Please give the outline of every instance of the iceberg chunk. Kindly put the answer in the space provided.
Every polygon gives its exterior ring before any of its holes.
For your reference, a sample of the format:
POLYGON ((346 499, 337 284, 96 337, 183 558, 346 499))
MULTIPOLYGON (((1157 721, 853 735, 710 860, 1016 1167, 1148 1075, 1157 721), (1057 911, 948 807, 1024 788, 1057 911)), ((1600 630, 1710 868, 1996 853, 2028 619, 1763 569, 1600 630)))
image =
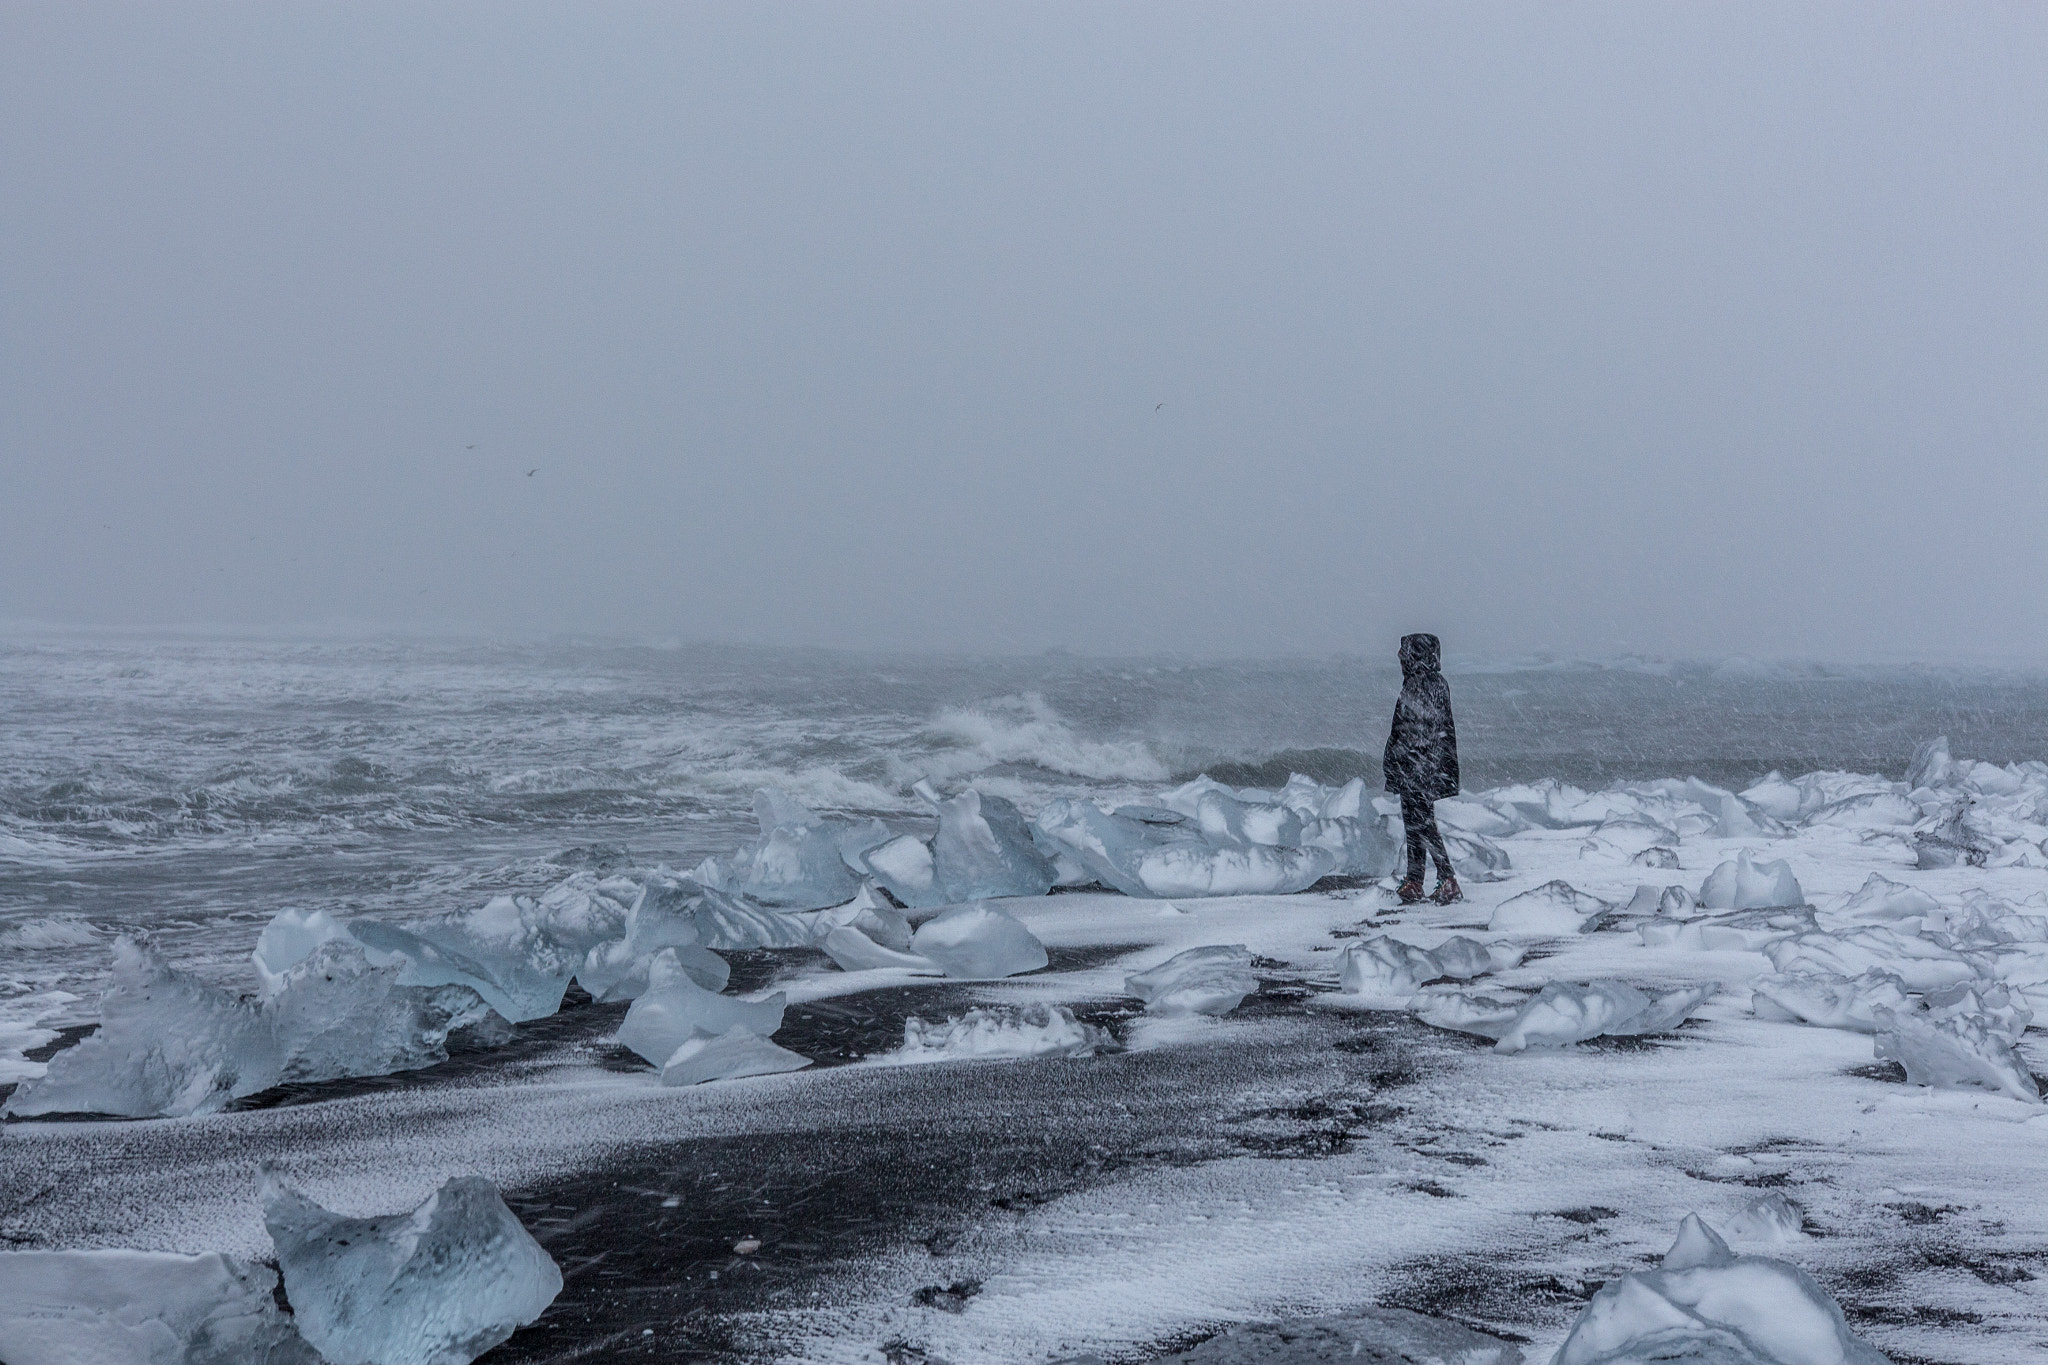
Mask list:
POLYGON ((102 1001, 99 1030, 51 1059, 43 1077, 21 1083, 0 1112, 13 1116, 89 1113, 135 1118, 190 1115, 218 1110, 231 1099, 256 1093, 278 1083, 281 1062, 273 1033, 257 1009, 172 969, 152 945, 124 936, 113 944, 113 982, 102 1001))
POLYGON ((1034 844, 1028 824, 1015 805, 1002 797, 985 796, 970 787, 952 799, 935 801, 940 823, 933 842, 934 877, 941 905, 1005 896, 1026 897, 1044 895, 1055 883, 1056 873, 1052 862, 1034 844))
POLYGON ((306 959, 324 943, 349 937, 345 926, 324 911, 305 912, 287 908, 275 915, 260 935, 251 957, 259 982, 259 1000, 268 1001, 281 989, 284 975, 290 968, 306 959))
POLYGON ((1044 946, 1020 921, 985 903, 954 906, 922 924, 912 936, 911 951, 939 967, 947 977, 959 979, 995 979, 1043 969, 1050 961, 1044 946))
POLYGON ((647 988, 648 965, 654 954, 665 948, 676 948, 678 963, 701 985, 714 992, 723 989, 729 977, 729 964, 701 944, 704 936, 696 912, 704 897, 704 887, 661 869, 650 876, 638 890, 626 914, 621 938, 589 947, 575 976, 584 989, 599 1001, 610 1002, 633 999, 647 988))
POLYGON ((1812 931, 1766 945, 1763 950, 1780 973, 1813 972, 1856 977, 1873 967, 1896 974, 1911 991, 1929 991, 1989 977, 1988 965, 1979 957, 1955 950, 1924 937, 1874 925, 1832 933, 1812 931))
POLYGON ((1554 1365, 1640 1365, 1648 1361, 1696 1362, 1700 1365, 1889 1365, 1883 1356, 1849 1331, 1842 1310, 1805 1272, 1783 1261, 1755 1256, 1738 1256, 1695 1215, 1689 1215, 1660 1269, 1631 1273, 1605 1283, 1581 1314, 1554 1359, 1554 1365))
POLYGON ((1803 907, 1740 911, 1725 914, 1682 919, 1663 916, 1637 926, 1637 932, 1647 947, 1672 947, 1703 951, 1761 951, 1771 944, 1800 934, 1816 932, 1817 926, 1813 910, 1803 907))
POLYGON ((265 1163, 261 1191, 264 1215, 299 1333, 333 1365, 465 1365, 539 1317, 564 1287, 559 1268, 510 1211, 491 1182, 478 1177, 452 1178, 414 1210, 379 1217, 349 1218, 328 1211, 285 1183, 273 1166, 265 1163))
POLYGON ((1793 1245, 1811 1240, 1804 1231, 1803 1214, 1782 1191, 1771 1190, 1748 1201, 1723 1224, 1722 1233, 1727 1239, 1743 1243, 1769 1245, 1793 1245))
POLYGON ((1409 1007, 1416 1017, 1435 1027, 1472 1034, 1497 1040, 1508 1031, 1528 1000, 1526 995, 1516 992, 1485 992, 1463 987, 1434 986, 1426 988, 1411 999, 1409 1007))
POLYGON ((1322 845, 1286 848, 1250 843, 1217 846, 1189 823, 1165 824, 1104 812, 1087 800, 1061 799, 1048 803, 1033 825, 1043 850, 1064 854, 1090 877, 1131 896, 1164 898, 1246 894, 1283 894, 1301 890, 1339 869, 1340 854, 1322 845))
POLYGON ((1681 841, 1677 830, 1640 815, 1610 817, 1598 825, 1580 847, 1579 857, 1617 861, 1627 861, 1654 847, 1672 848, 1681 841))
POLYGON ((783 912, 750 901, 745 896, 703 887, 691 910, 705 948, 734 951, 762 948, 786 948, 806 946, 812 939, 812 929, 800 914, 783 912))
POLYGON ((702 867, 705 875, 695 878, 712 889, 737 893, 768 907, 795 910, 819 909, 847 901, 859 889, 859 878, 843 856, 840 847, 841 829, 776 788, 759 789, 753 806, 760 834, 756 842, 734 854, 728 871, 716 877, 702 867))
POLYGON ((1203 1014, 1220 1016, 1234 1010, 1246 996, 1258 990, 1259 982, 1252 970, 1253 956, 1245 945, 1213 945, 1187 949, 1160 964, 1126 978, 1126 991, 1145 1002, 1147 1013, 1163 1015, 1203 1014))
POLYGON ((696 1035, 680 1043, 661 1066, 660 1080, 664 1086, 688 1086, 718 1080, 789 1072, 811 1066, 813 1060, 780 1046, 739 1024, 716 1036, 696 1035))
POLYGON ((1077 1019, 1069 1007, 1041 1003, 1022 1007, 973 1008, 958 1016, 930 1024, 915 1016, 906 1019, 903 1046, 875 1060, 890 1064, 921 1063, 972 1059, 1054 1057, 1088 1057, 1117 1046, 1105 1030, 1077 1019))
MULTIPOLYGON (((1502 960, 1493 949, 1462 935, 1450 937, 1429 952, 1439 975, 1459 980, 1469 980, 1502 968, 1502 960)), ((1510 966, 1519 961, 1521 953, 1509 949, 1513 956, 1510 966)))
POLYGON ((1709 910, 1739 910, 1796 906, 1805 903, 1805 896, 1788 863, 1782 860, 1758 863, 1751 850, 1743 849, 1736 859, 1720 863, 1703 883, 1698 899, 1701 906, 1709 910))
POLYGON ((349 1076, 385 1075, 433 1065, 447 1058, 446 1041, 451 1031, 488 1020, 493 1013, 474 989, 460 985, 424 987, 398 985, 405 963, 372 964, 352 937, 324 941, 311 955, 287 969, 262 1013, 275 1036, 283 1081, 314 1081, 349 1076))
POLYGON ((498 896, 480 908, 408 922, 403 927, 360 918, 349 921, 348 930, 378 966, 402 958, 408 964, 398 983, 410 986, 468 985, 505 1019, 515 1024, 555 1014, 583 955, 558 942, 547 929, 539 905, 528 897, 498 896))
POLYGON ((319 1361, 275 1303, 276 1273, 265 1266, 247 1264, 216 1253, 189 1255, 120 1249, 91 1251, 0 1251, 0 1359, 16 1365, 319 1365, 319 1361))
POLYGON ((1760 1017, 1865 1033, 1877 1032, 1876 1010, 1905 1010, 1911 1005, 1904 982, 1895 974, 1874 967, 1853 978, 1827 972, 1799 972, 1759 978, 1755 983, 1751 1009, 1760 1017))
POLYGON ((1873 1052, 1878 1060, 1896 1060, 1904 1067, 1909 1083, 1940 1088, 1976 1087, 1999 1092, 2033 1105, 2042 1102, 2038 1085, 2013 1048, 2008 1035, 1993 1021, 1966 1015, 1929 1018, 1879 1007, 1875 1012, 1877 1027, 1873 1052))
POLYGON ((894 897, 907 906, 924 907, 944 904, 943 895, 937 890, 935 861, 930 843, 913 835, 904 834, 867 850, 862 854, 863 867, 894 897))
POLYGON ((1437 959, 1430 953, 1385 935, 1355 942, 1344 949, 1340 963, 1340 989, 1343 994, 1385 1001, 1401 1007, 1425 983, 1445 975, 1437 959))
POLYGON ((716 1037, 737 1026, 765 1039, 781 1028, 787 996, 779 992, 761 1001, 749 1001, 708 991, 689 976, 671 948, 656 953, 649 966, 649 989, 634 1000, 618 1032, 620 1042, 656 1066, 663 1065, 684 1042, 697 1035, 716 1037))
POLYGON ((1530 1047, 1561 1047, 1620 1030, 1651 1007, 1650 996, 1624 982, 1599 979, 1583 985, 1555 982, 1545 985, 1534 999, 1527 1001, 1496 1042, 1497 1051, 1516 1053, 1530 1047))
POLYGON ((571 959, 581 958, 592 948, 622 936, 629 909, 640 888, 631 881, 620 877, 603 878, 593 871, 576 872, 542 893, 531 916, 536 929, 546 933, 571 959))
POLYGON ((856 925, 840 925, 830 930, 819 944, 842 970, 851 971, 882 969, 906 970, 923 975, 944 975, 943 970, 935 963, 922 955, 889 947, 877 942, 856 925))
POLYGON ((1489 928, 1495 932, 1512 934, 1556 936, 1590 931, 1615 908, 1611 903, 1577 890, 1562 880, 1554 880, 1509 899, 1496 906, 1489 921, 1489 928))

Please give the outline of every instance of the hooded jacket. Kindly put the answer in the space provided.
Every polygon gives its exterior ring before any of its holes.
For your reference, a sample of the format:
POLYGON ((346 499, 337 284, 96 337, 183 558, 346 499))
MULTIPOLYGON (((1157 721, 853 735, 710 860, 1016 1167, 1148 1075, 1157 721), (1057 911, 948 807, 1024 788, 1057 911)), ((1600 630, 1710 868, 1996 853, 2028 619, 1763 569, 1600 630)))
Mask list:
POLYGON ((1403 687, 1396 705, 1383 763, 1384 785, 1389 792, 1415 796, 1434 801, 1458 794, 1460 783, 1455 731, 1448 686, 1440 670, 1440 643, 1433 634, 1412 634, 1402 638, 1399 656, 1403 671, 1403 687))

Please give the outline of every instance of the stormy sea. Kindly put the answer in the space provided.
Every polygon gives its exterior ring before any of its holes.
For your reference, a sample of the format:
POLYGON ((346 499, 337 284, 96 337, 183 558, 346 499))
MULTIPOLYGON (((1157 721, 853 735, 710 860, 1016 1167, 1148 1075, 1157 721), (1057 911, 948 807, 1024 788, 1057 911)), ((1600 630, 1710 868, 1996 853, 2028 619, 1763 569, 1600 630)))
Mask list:
MULTIPOLYGON (((1547 1361, 1606 1287, 1654 1270, 1692 1213, 1741 1255, 1794 1264, 1845 1334, 1892 1361, 2022 1362, 2048 1351, 2043 1034, 2017 1015, 2048 978, 2048 677, 2000 670, 1641 659, 1447 657, 1466 795, 1444 809, 1468 899, 1446 907, 1395 901, 1379 760, 1401 675, 1390 656, 1269 659, 918 656, 586 640, 274 639, 47 632, 0 641, 0 1158, 0 1243, 13 1250, 213 1253, 274 1265, 256 1174, 267 1161, 325 1207, 360 1218, 409 1210, 453 1176, 485 1176, 562 1273, 562 1290, 486 1360, 963 1361, 1212 1359, 1261 1325, 1401 1308, 1547 1361), (542 900, 575 876, 627 910, 640 890, 719 860, 729 875, 780 821, 931 841, 944 803, 968 791, 1035 824, 1075 810, 1257 859, 1308 849, 1305 825, 1348 830, 1295 882, 1147 886, 1072 850, 1049 893, 987 898, 1045 953, 1043 967, 983 975, 848 963, 810 939, 721 947, 726 996, 786 1001, 774 1039, 803 1069, 685 1084, 620 1040, 629 998, 599 999, 585 967, 552 1011, 465 1035, 413 1068, 291 1081, 125 1117, 25 1104, 99 1028, 119 942, 143 943, 178 980, 254 1003, 253 951, 276 917, 399 926, 542 900), (1225 1009, 1158 1010, 1129 979, 1202 947, 1241 948, 1250 987, 1225 1009), (1664 1025, 1544 1033, 1522 1005, 1601 981, 1657 1002, 1693 991, 1664 1025), (2005 1039, 1953 1064, 1884 1029, 1895 1005, 1951 1031, 1960 986, 2005 1039), (1874 970, 1904 983, 1882 1015, 1831 1015, 1784 982, 1865 981, 1874 970), (1407 956, 1475 943, 1488 995, 1407 956)), ((937 913, 852 853, 837 870, 891 922, 920 925, 937 913)))

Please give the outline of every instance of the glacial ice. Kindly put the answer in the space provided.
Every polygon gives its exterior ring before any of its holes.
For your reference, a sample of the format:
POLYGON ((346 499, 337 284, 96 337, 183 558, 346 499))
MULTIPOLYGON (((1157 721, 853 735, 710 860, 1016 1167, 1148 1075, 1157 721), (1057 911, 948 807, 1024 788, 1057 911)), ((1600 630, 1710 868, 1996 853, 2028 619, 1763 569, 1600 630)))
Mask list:
POLYGON ((683 969, 674 949, 662 949, 649 962, 649 988, 634 1000, 618 1032, 618 1041, 658 1067, 664 1064, 685 1041, 696 1035, 718 1036, 739 1025, 758 1037, 767 1038, 781 1027, 787 996, 779 992, 760 1001, 750 1001, 705 990, 683 969))
POLYGON ((1718 986, 1711 983, 1678 986, 1650 992, 1616 980, 1597 980, 1583 984, 1552 982, 1524 1002, 1496 1036, 1498 1052, 1518 1052, 1531 1047, 1562 1047, 1603 1035, 1636 1036, 1673 1031, 1718 991, 1718 986))
POLYGON ((1612 904, 1574 888, 1562 880, 1554 880, 1502 902, 1494 909, 1488 927, 1497 933, 1552 936, 1589 932, 1600 919, 1613 911, 1612 904))
POLYGON ((701 946, 710 950, 739 951, 763 948, 786 948, 806 946, 812 939, 811 927, 800 913, 780 911, 754 902, 745 896, 707 887, 701 889, 690 911, 700 933, 701 946))
POLYGON ((1029 825, 1014 804, 1001 797, 985 796, 970 787, 951 799, 933 799, 940 823, 933 841, 934 889, 939 899, 928 902, 905 901, 915 909, 928 905, 956 904, 993 897, 1043 896, 1055 882, 1055 868, 1033 841, 1029 825))
POLYGON ((453 1177, 415 1209, 379 1217, 347 1218, 323 1208, 284 1182, 275 1167, 265 1163, 260 1187, 264 1214, 299 1333, 332 1365, 465 1365, 538 1318, 564 1287, 561 1273, 546 1251, 530 1236, 490 1182, 478 1177, 453 1177))
POLYGON ((722 990, 729 976, 729 964, 705 947, 696 912, 704 897, 704 889, 695 882, 658 869, 638 889, 625 916, 620 937, 589 947, 575 977, 595 999, 607 1002, 632 999, 646 989, 648 965, 653 955, 664 948, 676 949, 678 963, 706 990, 722 990))
POLYGON ((1409 1007, 1418 1019, 1435 1027, 1473 1034, 1497 1040, 1509 1029, 1529 998, 1520 992, 1484 991, 1466 987, 1433 986, 1424 988, 1409 1000, 1409 1007))
POLYGON ((248 1264, 217 1253, 191 1255, 121 1249, 85 1251, 0 1250, 0 1358, 12 1365, 321 1365, 275 1302, 276 1273, 265 1266, 248 1264))
POLYGON ((1677 830, 1640 815, 1616 815, 1605 820, 1595 828, 1580 848, 1579 857, 1625 862, 1655 847, 1672 848, 1681 841, 1677 830))
MULTIPOLYGON (((1161 795, 1160 807, 1124 807, 1109 815, 1089 801, 1060 799, 1047 804, 1032 825, 1040 851, 1090 878, 1133 896, 1162 897, 1292 893, 1334 873, 1377 877, 1392 872, 1401 854, 1382 813, 1364 800, 1360 780, 1333 791, 1297 774, 1279 794, 1233 790, 1204 777, 1161 795)), ((1477 835, 1450 831, 1445 836, 1461 872, 1481 877, 1507 864, 1506 853, 1477 835)))
POLYGON ((859 878, 841 852, 839 823, 822 818, 777 788, 761 788, 755 795, 754 810, 759 832, 758 840, 736 852, 729 860, 706 860, 691 877, 710 890, 735 893, 767 907, 790 910, 813 910, 845 902, 859 889, 859 878))
POLYGON ((1804 1231, 1802 1213, 1780 1190, 1770 1190, 1749 1200, 1721 1226, 1721 1234, 1728 1240, 1755 1245, 1794 1245, 1811 1240, 1804 1231))
POLYGON ((1816 972, 1851 978, 1875 967, 1895 974, 1913 991, 1933 990, 1990 976, 1986 960, 1951 948, 1924 937, 1870 924, 1834 933, 1814 930, 1768 944, 1763 950, 1779 973, 1816 972))
POLYGON ((1903 1010, 1912 1004, 1904 982, 1895 974, 1874 967, 1853 978, 1826 972, 1800 972, 1761 977, 1753 983, 1752 1009, 1759 1017, 1866 1033, 1877 1032, 1876 1009, 1903 1010))
POLYGON ((1649 996, 1622 981, 1602 980, 1581 985, 1559 982, 1547 983, 1534 998, 1525 1003, 1495 1044, 1500 1052, 1518 1052, 1530 1047, 1560 1047, 1593 1038, 1628 1023, 1650 1006, 1649 996))
POLYGON ((1018 920, 983 902, 950 907, 918 927, 912 937, 911 951, 939 967, 947 977, 959 979, 995 979, 1040 970, 1050 961, 1043 944, 1018 920))
POLYGON ((789 1072, 811 1066, 812 1059, 779 1046, 738 1023, 717 1036, 696 1035, 680 1043, 661 1065, 660 1080, 664 1086, 689 1086, 710 1081, 789 1072))
POLYGON ((945 903, 936 889, 936 867, 930 843, 914 835, 903 834, 864 851, 861 858, 863 868, 897 899, 906 905, 918 907, 945 903))
POLYGON ((1849 1331, 1841 1309, 1804 1271, 1781 1260, 1737 1254, 1695 1215, 1688 1215, 1660 1269, 1634 1272, 1608 1281, 1594 1296, 1555 1355, 1553 1365, 1646 1365, 1654 1360, 1689 1365, 1889 1365, 1883 1356, 1849 1331))
POLYGON ((1719 863, 1703 884, 1697 900, 1704 909, 1718 911, 1760 909, 1802 905, 1805 901, 1804 893, 1786 861, 1757 862, 1752 851, 1744 848, 1735 859, 1719 863))
POLYGON ((930 1023, 914 1016, 906 1019, 902 1047, 874 1060, 888 1064, 937 1062, 969 1059, 1053 1057, 1085 1057, 1116 1048, 1115 1042, 1105 1030, 1077 1019, 1069 1007, 1040 1003, 1022 1007, 1000 1006, 970 1009, 960 1016, 930 1023))
POLYGON ((113 983, 102 999, 98 1031, 52 1058, 43 1077, 21 1083, 0 1112, 13 1116, 90 1113, 134 1118, 187 1115, 215 1111, 231 1100, 269 1088, 279 1080, 280 1060, 273 1032, 257 1009, 172 969, 152 945, 124 935, 113 944, 113 983))
POLYGON ((1921 917, 1940 913, 1941 906, 1934 898, 1922 890, 1885 878, 1882 874, 1873 872, 1858 891, 1852 894, 1840 907, 1840 913, 1861 919, 1881 921, 1896 921, 1921 917))
POLYGON ((1647 947, 1673 947, 1697 951, 1763 951, 1768 945, 1802 934, 1817 932, 1816 914, 1805 906, 1741 911, 1682 919, 1663 916, 1637 925, 1638 934, 1647 947))
POLYGON ((1382 934, 1371 939, 1357 940, 1345 948, 1340 961, 1340 991, 1347 995, 1386 1002, 1400 1008, 1424 984, 1445 975, 1436 958, 1428 952, 1382 934))
POLYGON ((1505 950, 1514 960, 1505 963, 1497 950, 1461 935, 1456 935, 1447 939, 1429 952, 1439 975, 1458 980, 1468 980, 1512 965, 1520 960, 1521 951, 1512 949, 1505 950))
POLYGON ((259 1000, 268 1001, 281 989, 285 973, 327 942, 349 937, 345 925, 323 911, 306 912, 288 908, 277 913, 262 931, 251 957, 259 982, 259 1000))
POLYGON ((1257 991, 1260 983, 1252 970, 1253 954, 1243 945, 1211 945, 1188 949, 1147 970, 1126 977, 1126 991, 1145 1002, 1147 1013, 1162 1015, 1224 1015, 1237 1008, 1245 997, 1257 991))
POLYGON ((1091 801, 1058 799, 1041 811, 1034 828, 1083 866, 1094 878, 1133 896, 1166 898, 1242 894, 1283 894, 1302 890, 1338 869, 1339 856, 1325 847, 1287 849, 1266 845, 1216 846, 1188 824, 1162 825, 1103 813, 1091 801))
POLYGON ((1967 1017, 1978 1020, 1988 1029, 2002 1034, 2017 1045, 2030 1025, 2035 1014, 2018 992, 2002 983, 1972 982, 1926 992, 1918 1004, 1927 1019, 1934 1020, 1967 1017))
POLYGON ((821 939, 836 927, 852 927, 878 945, 907 952, 912 938, 912 929, 903 913, 885 901, 871 885, 864 885, 854 899, 841 906, 832 907, 804 916, 814 937, 821 939))
POLYGON ((2006 1033, 1994 1023, 1971 1015, 1930 1018, 1879 1007, 1874 1012, 1877 1025, 1873 1051, 1878 1060, 1897 1060, 1905 1069, 1909 1083, 1940 1088, 1977 1087, 1992 1090, 2035 1105, 2041 1102, 2040 1090, 2006 1033))
POLYGON ((493 1014, 476 991, 465 985, 400 986, 403 962, 373 965, 353 937, 330 939, 275 978, 278 985, 261 1011, 276 1040, 282 1081, 313 1081, 349 1076, 381 1075, 427 1067, 447 1059, 446 1042, 451 1031, 487 1021, 493 1014))
POLYGON ((840 925, 832 928, 818 944, 843 971, 893 969, 931 975, 944 975, 943 969, 922 955, 889 947, 877 942, 856 925, 840 925))
POLYGON ((360 918, 347 922, 350 934, 364 947, 372 963, 380 965, 402 958, 408 964, 397 983, 409 986, 465 985, 476 991, 500 1016, 515 1024, 556 1014, 563 995, 584 954, 558 941, 548 928, 546 915, 531 897, 497 896, 479 908, 411 921, 401 926, 360 918))

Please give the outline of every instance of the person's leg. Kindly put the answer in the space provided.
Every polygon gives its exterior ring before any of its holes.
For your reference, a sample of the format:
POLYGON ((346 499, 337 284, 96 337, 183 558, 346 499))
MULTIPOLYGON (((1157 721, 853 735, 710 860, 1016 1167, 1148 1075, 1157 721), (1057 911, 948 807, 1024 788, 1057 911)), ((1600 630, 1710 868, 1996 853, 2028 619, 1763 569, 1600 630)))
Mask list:
MULTIPOLYGON (((1434 860, 1440 882, 1456 880, 1445 842, 1434 817, 1433 802, 1422 804, 1422 835, 1434 860)), ((1414 875, 1420 878, 1421 872, 1418 858, 1411 856, 1411 866, 1415 867, 1414 875)))
POLYGON ((1420 886, 1426 871, 1425 832, 1441 846, 1441 840, 1436 831, 1431 804, 1419 796, 1409 793, 1401 793, 1400 798, 1405 839, 1407 864, 1406 881, 1420 886))

